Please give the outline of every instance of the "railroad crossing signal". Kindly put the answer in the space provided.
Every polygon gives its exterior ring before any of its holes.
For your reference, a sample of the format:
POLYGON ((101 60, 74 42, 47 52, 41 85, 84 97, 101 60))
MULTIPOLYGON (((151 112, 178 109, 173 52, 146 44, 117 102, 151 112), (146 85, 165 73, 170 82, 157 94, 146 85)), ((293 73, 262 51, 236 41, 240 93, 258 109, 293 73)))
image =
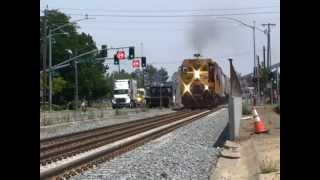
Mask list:
POLYGON ((127 58, 131 59, 134 59, 135 56, 134 47, 129 47, 129 57, 127 58))
POLYGON ((139 59, 135 59, 137 60, 133 60, 132 63, 132 67, 135 68, 139 68, 140 67, 140 63, 139 59))
POLYGON ((146 67, 146 57, 141 57, 141 67, 146 67))
POLYGON ((116 55, 118 60, 126 59, 125 58, 125 52, 123 51, 117 51, 116 55))
POLYGON ((115 54, 114 57, 114 65, 119 65, 119 60, 117 56, 117 54, 115 54))

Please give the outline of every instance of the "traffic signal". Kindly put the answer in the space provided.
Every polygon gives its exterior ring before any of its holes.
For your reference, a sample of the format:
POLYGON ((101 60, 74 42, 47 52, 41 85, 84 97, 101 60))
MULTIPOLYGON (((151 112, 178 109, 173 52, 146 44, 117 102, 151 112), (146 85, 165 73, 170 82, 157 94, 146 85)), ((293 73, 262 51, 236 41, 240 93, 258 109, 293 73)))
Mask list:
POLYGON ((114 65, 119 65, 119 60, 116 54, 114 56, 114 65))
POLYGON ((107 45, 102 45, 101 48, 100 55, 103 57, 107 57, 107 45))
POLYGON ((146 67, 146 57, 141 57, 141 67, 146 67))
POLYGON ((135 57, 134 47, 129 47, 129 55, 128 59, 134 59, 135 57))

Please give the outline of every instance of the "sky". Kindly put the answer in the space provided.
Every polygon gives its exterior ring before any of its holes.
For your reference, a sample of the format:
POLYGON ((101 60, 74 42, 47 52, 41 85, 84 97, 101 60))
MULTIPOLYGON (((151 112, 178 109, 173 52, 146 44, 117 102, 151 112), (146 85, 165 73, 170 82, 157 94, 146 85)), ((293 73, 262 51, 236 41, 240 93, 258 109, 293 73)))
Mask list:
MULTIPOLYGON (((233 63, 236 71, 244 75, 252 72, 253 66, 253 36, 252 29, 242 25, 240 23, 222 17, 234 18, 250 25, 255 21, 256 27, 264 30, 263 23, 272 23, 277 25, 271 28, 271 50, 272 64, 280 62, 280 1, 270 0, 180 0, 124 0, 120 1, 112 0, 105 1, 101 0, 40 0, 40 10, 44 10, 47 5, 49 9, 58 9, 71 17, 71 21, 84 18, 86 13, 92 19, 79 22, 79 32, 84 32, 92 35, 99 48, 102 44, 106 44, 110 47, 120 47, 135 46, 135 52, 136 56, 147 56, 147 64, 151 64, 158 68, 163 67, 167 69, 170 75, 176 71, 184 59, 188 58, 192 58, 194 53, 200 53, 203 57, 207 57, 211 58, 221 66, 225 74, 229 76, 229 63, 227 59, 231 56, 234 60, 233 63)), ((256 33, 256 53, 262 61, 262 46, 267 44, 267 36, 263 33, 257 30, 256 33)), ((134 70, 131 66, 131 61, 125 60, 120 62, 121 68, 130 72, 134 70)), ((105 62, 109 65, 111 71, 119 69, 113 64, 113 60, 105 62)), ((109 52, 109 58, 115 52, 109 52)))

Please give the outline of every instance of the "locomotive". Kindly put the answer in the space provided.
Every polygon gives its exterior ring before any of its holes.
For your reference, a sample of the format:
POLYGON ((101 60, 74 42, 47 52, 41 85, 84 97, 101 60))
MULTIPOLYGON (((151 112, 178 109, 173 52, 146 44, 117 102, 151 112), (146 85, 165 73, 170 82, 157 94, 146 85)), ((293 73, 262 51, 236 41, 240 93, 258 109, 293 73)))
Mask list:
POLYGON ((176 107, 181 107, 191 109, 212 108, 222 104, 226 103, 228 97, 230 84, 229 82, 229 78, 225 75, 220 67, 216 62, 209 58, 201 58, 200 55, 195 55, 195 58, 191 59, 185 59, 176 74, 175 81, 174 90, 175 103, 176 107))

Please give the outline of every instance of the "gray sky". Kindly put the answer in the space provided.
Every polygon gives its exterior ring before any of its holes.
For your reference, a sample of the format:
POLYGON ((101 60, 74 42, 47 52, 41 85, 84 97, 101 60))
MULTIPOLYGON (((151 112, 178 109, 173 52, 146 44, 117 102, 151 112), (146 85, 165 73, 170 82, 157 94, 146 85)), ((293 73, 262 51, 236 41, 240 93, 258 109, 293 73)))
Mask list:
MULTIPOLYGON (((255 19, 257 27, 264 29, 260 24, 269 22, 277 25, 271 29, 271 45, 272 63, 280 62, 280 13, 273 12, 280 12, 280 1, 264 0, 193 0, 124 0, 120 1, 112 0, 107 1, 99 0, 40 0, 40 9, 42 10, 48 5, 50 9, 58 9, 67 14, 71 14, 72 20, 81 19, 85 13, 96 19, 93 20, 83 21, 78 24, 80 27, 79 31, 91 34, 99 47, 103 44, 114 47, 125 46, 136 46, 136 56, 141 56, 141 53, 147 57, 147 63, 152 64, 157 67, 165 67, 168 71, 170 75, 177 70, 183 59, 192 57, 194 53, 199 52, 204 56, 212 58, 219 63, 225 73, 229 76, 229 65, 227 59, 229 57, 233 57, 236 70, 242 74, 246 74, 251 72, 253 67, 253 45, 252 30, 233 21, 211 17, 187 16, 189 15, 210 14, 212 15, 229 14, 227 17, 235 18, 252 25, 255 19), (145 16, 143 17, 120 17, 117 15, 134 16, 145 16), (262 14, 243 14, 244 13, 266 12, 262 14), (115 15, 118 17, 111 17, 105 15, 115 15)), ((257 53, 262 61, 262 45, 266 44, 266 37, 262 32, 256 31, 256 43, 257 53)), ((131 62, 127 61, 121 61, 121 67, 128 71, 132 71, 131 62)), ((112 61, 108 61, 111 70, 117 70, 112 61)))

